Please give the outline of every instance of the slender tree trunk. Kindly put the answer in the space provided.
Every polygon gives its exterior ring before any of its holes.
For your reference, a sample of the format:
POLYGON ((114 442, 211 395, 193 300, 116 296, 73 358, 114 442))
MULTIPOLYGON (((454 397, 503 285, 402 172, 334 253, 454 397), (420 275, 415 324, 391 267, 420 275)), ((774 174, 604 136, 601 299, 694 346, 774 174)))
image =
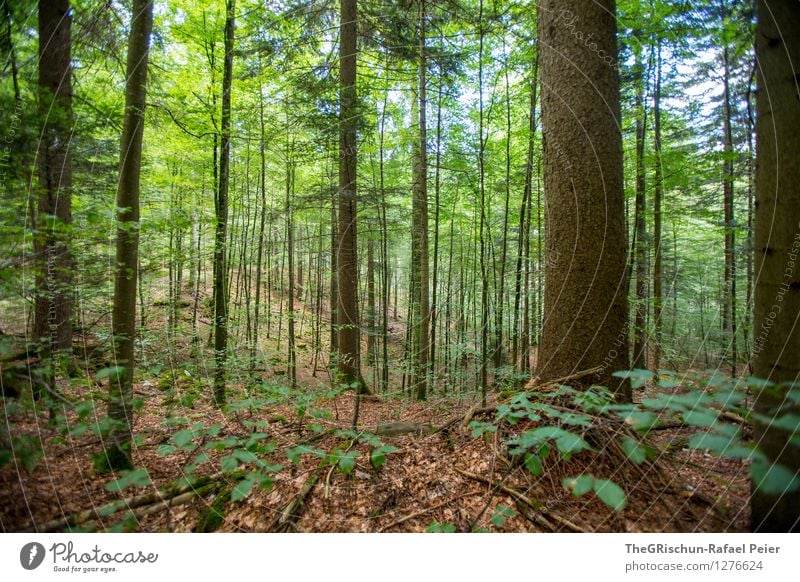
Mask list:
POLYGON ((388 249, 388 232, 385 183, 384 143, 386 110, 388 99, 388 90, 384 95, 383 106, 381 112, 379 142, 379 170, 381 205, 381 223, 382 233, 381 242, 382 248, 381 252, 383 271, 383 293, 382 308, 383 312, 382 371, 381 392, 387 392, 389 383, 389 358, 388 354, 389 330, 390 276, 388 249))
POLYGON ((287 134, 286 198, 285 203, 287 248, 288 270, 287 325, 287 347, 288 351, 287 374, 292 389, 296 388, 295 313, 294 309, 295 293, 295 275, 293 203, 294 178, 295 172, 294 163, 291 159, 287 134))
POLYGON ((600 366, 601 372, 586 378, 586 382, 604 385, 616 391, 620 400, 631 400, 630 384, 612 377, 614 371, 628 369, 626 239, 620 118, 619 78, 616 66, 617 44, 614 0, 586 3, 579 0, 538 0, 542 100, 547 255, 544 296, 544 319, 538 365, 539 375, 545 380, 600 366), (572 29, 591 35, 598 51, 590 50, 586 44, 575 42, 572 29))
POLYGON ((506 114, 505 165, 505 196, 502 234, 502 242, 498 288, 496 303, 494 362, 496 368, 501 367, 505 362, 503 346, 503 333, 505 290, 505 282, 508 242, 508 231, 510 196, 511 168, 511 112, 510 87, 508 69, 508 55, 504 64, 506 114))
POLYGON ((69 229, 72 222, 72 165, 71 142, 73 123, 72 99, 71 34, 72 13, 68 0, 39 0, 39 7, 39 110, 43 124, 40 135, 38 152, 39 196, 36 220, 35 249, 37 259, 34 334, 45 363, 46 382, 54 387, 55 366, 60 357, 70 358, 72 346, 72 273, 74 263, 69 244, 69 229))
POLYGON ((489 293, 485 235, 486 223, 485 176, 485 157, 486 139, 484 135, 483 67, 484 39, 485 33, 483 19, 483 0, 479 2, 479 60, 478 64, 479 92, 479 145, 478 150, 480 203, 479 237, 480 272, 482 281, 481 296, 481 312, 480 335, 481 353, 479 371, 479 382, 482 398, 482 403, 485 407, 488 384, 487 370, 488 360, 489 293))
POLYGON ((725 230, 724 245, 725 260, 724 277, 724 298, 723 323, 724 333, 729 335, 724 341, 726 347, 725 354, 730 366, 732 378, 736 376, 737 360, 736 283, 735 238, 733 159, 734 154, 731 121, 731 110, 729 81, 730 73, 730 61, 729 50, 727 46, 723 49, 723 139, 724 143, 723 160, 723 186, 725 230))
POLYGON ((636 270, 634 340, 633 359, 632 364, 633 368, 647 368, 647 333, 646 328, 647 310, 647 267, 648 253, 646 236, 646 202, 644 158, 646 123, 645 96, 644 97, 646 78, 641 56, 637 50, 634 67, 636 72, 636 164, 635 231, 634 250, 636 270))
POLYGON ((357 157, 356 129, 358 118, 358 104, 356 88, 357 36, 357 0, 340 0, 341 13, 340 38, 339 186, 338 238, 336 247, 337 259, 337 283, 338 363, 339 383, 356 387, 356 403, 353 425, 357 425, 360 394, 367 390, 360 371, 360 324, 357 297, 358 290, 356 177, 357 157))
POLYGON ((235 0, 227 0, 226 7, 225 40, 225 53, 223 77, 221 128, 220 175, 218 189, 214 260, 215 315, 214 326, 215 371, 214 378, 214 401, 217 406, 223 406, 225 402, 225 370, 227 355, 228 317, 228 271, 226 263, 227 226, 228 218, 228 198, 230 171, 231 113, 231 98, 235 17, 235 0))
POLYGON ((438 276, 439 262, 439 232, 441 180, 441 151, 442 101, 444 89, 442 75, 440 75, 440 79, 437 98, 436 145, 436 150, 434 198, 434 237, 432 283, 432 296, 430 314, 430 344, 429 365, 430 391, 434 392, 437 380, 436 359, 436 344, 438 309, 438 288, 439 280, 438 276))
MULTIPOLYGON (((517 256, 515 275, 515 285, 512 336, 512 358, 515 366, 520 366, 520 371, 524 372, 529 368, 519 358, 519 320, 523 289, 522 285, 523 269, 528 269, 527 258, 528 233, 526 227, 526 220, 530 221, 530 216, 526 214, 532 194, 532 186, 536 123, 536 111, 538 64, 538 52, 532 68, 529 114, 528 139, 525 170, 525 178, 522 201, 520 207, 520 217, 517 256)), ((524 292, 527 293, 527 277, 524 292)), ((523 326, 527 325, 527 318, 524 319, 523 326)))
MULTIPOLYGON (((800 108, 796 75, 800 54, 800 11, 793 0, 759 0, 756 51, 758 66, 756 105, 756 139, 757 145, 755 227, 756 264, 753 371, 756 376, 782 384, 776 388, 763 389, 758 395, 754 408, 762 415, 773 417, 779 408, 798 415, 798 404, 789 405, 787 396, 790 385, 800 380, 800 268, 795 260, 800 250, 800 227, 796 210, 800 207, 800 162, 797 157, 800 146, 800 108)), ((800 468, 800 447, 788 431, 773 423, 755 419, 753 440, 767 457, 767 462, 755 460, 751 469, 755 485, 751 506, 751 526, 754 531, 790 532, 800 530, 800 496, 787 490, 781 494, 769 494, 758 487, 767 468, 780 464, 797 479, 800 468)))
POLYGON ((416 395, 417 400, 425 400, 427 396, 427 383, 430 328, 428 257, 427 146, 426 115, 426 87, 425 0, 419 0, 418 26, 419 30, 418 108, 418 127, 419 131, 414 158, 414 177, 412 187, 412 293, 413 319, 412 356, 413 360, 411 386, 416 395))
POLYGON ((266 207, 267 203, 266 192, 266 156, 265 151, 266 143, 264 113, 264 99, 259 90, 259 116, 261 137, 260 146, 260 219, 256 267, 255 300, 253 330, 250 358, 250 375, 254 374, 259 337, 261 292, 262 280, 262 267, 265 238, 266 216, 266 207))
POLYGON ((656 61, 654 95, 653 99, 654 163, 653 234, 653 291, 652 296, 654 324, 653 329, 654 336, 653 347, 653 366, 656 371, 660 368, 663 318, 663 283, 662 260, 662 196, 663 184, 661 153, 661 111, 660 107, 661 91, 661 39, 658 38, 656 48, 656 61))
POLYGON ((120 171, 116 203, 117 219, 116 263, 112 317, 112 333, 118 373, 110 378, 108 415, 117 423, 104 447, 109 469, 132 469, 131 446, 133 425, 132 386, 135 361, 136 311, 139 229, 139 198, 149 45, 153 22, 153 0, 134 0, 127 58, 124 122, 121 138, 120 171))

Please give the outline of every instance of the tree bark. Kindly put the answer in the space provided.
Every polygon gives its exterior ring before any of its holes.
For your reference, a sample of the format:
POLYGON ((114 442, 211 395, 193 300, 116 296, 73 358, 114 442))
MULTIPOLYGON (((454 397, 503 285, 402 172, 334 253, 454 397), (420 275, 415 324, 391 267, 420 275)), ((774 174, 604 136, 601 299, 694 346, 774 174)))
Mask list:
POLYGON ((228 273, 226 257, 228 210, 228 200, 230 168, 231 116, 231 94, 233 70, 233 57, 235 18, 235 0, 227 0, 225 29, 221 124, 221 142, 219 166, 219 183, 216 208, 217 206, 214 258, 214 284, 215 306, 214 331, 215 367, 213 400, 217 406, 223 406, 226 398, 226 375, 225 370, 227 355, 228 317, 228 273))
POLYGON ((358 116, 356 83, 357 41, 357 0, 341 0, 340 62, 339 167, 337 266, 337 278, 338 368, 340 384, 356 385, 358 395, 366 390, 360 371, 360 324, 357 297, 358 292, 356 171, 357 161, 356 131, 358 116))
POLYGON ((72 282, 73 260, 69 244, 69 229, 72 222, 72 167, 71 142, 73 123, 72 99, 71 36, 72 13, 68 0, 39 0, 39 112, 43 121, 39 143, 39 196, 36 220, 35 252, 37 259, 34 336, 41 345, 41 353, 45 354, 48 385, 53 384, 57 356, 72 353, 72 282))
MULTIPOLYGON (((754 407, 763 415, 773 416, 778 406, 797 414, 797 406, 787 406, 787 384, 800 381, 800 266, 796 263, 800 250, 800 226, 796 210, 800 207, 800 162, 796 155, 800 148, 800 102, 795 74, 800 57, 800 13, 794 0, 759 0, 756 51, 757 62, 756 133, 757 146, 755 228, 756 265, 753 361, 753 372, 758 377, 785 384, 775 389, 761 390, 754 407)), ((751 526, 754 531, 788 532, 800 530, 800 497, 795 492, 772 496, 756 488, 753 492, 751 510, 751 526)), ((800 447, 788 441, 789 433, 773 425, 755 422, 753 439, 772 463, 782 465, 797 477, 800 466, 800 447)))
POLYGON ((428 259, 428 212, 427 189, 427 139, 426 116, 426 71, 425 22, 425 0, 419 0, 418 27, 419 31, 418 106, 418 138, 414 158, 415 163, 412 190, 412 268, 414 282, 411 287, 412 291, 413 318, 412 357, 413 361, 411 386, 416 395, 417 400, 425 400, 427 396, 427 387, 430 317, 428 259))
POLYGON ((539 375, 545 380, 568 375, 577 370, 601 367, 601 371, 585 381, 604 385, 616 391, 621 400, 631 400, 630 384, 614 378, 611 373, 629 368, 627 348, 627 285, 622 152, 615 10, 614 0, 585 3, 578 0, 540 0, 538 4, 541 76, 547 261, 545 266, 544 319, 538 367, 539 375), (576 40, 573 30, 592 35, 594 50, 576 40))
POLYGON ((153 22, 153 0, 134 0, 126 70, 125 110, 121 140, 120 176, 116 202, 117 214, 116 264, 112 318, 112 334, 115 348, 116 364, 122 369, 109 380, 109 415, 118 425, 112 432, 105 449, 109 467, 115 469, 132 468, 131 449, 133 410, 131 405, 133 375, 135 362, 136 310, 136 297, 138 266, 140 180, 149 46, 153 22))

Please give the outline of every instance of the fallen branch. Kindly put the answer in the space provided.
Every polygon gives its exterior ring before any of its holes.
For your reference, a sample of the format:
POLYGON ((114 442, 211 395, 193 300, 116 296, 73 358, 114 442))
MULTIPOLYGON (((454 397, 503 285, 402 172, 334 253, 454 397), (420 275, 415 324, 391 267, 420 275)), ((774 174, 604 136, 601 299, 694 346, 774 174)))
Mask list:
POLYGON ((536 524, 555 532, 555 527, 546 518, 550 518, 557 522, 564 527, 578 533, 588 533, 582 528, 581 528, 570 521, 552 512, 538 508, 534 502, 522 493, 517 490, 498 482, 493 483, 487 478, 460 469, 456 467, 455 470, 460 474, 470 479, 478 481, 504 492, 526 507, 534 512, 533 518, 536 524))
POLYGON ((394 521, 389 524, 378 529, 376 533, 380 533, 397 526, 410 520, 419 517, 444 506, 463 498, 478 495, 478 492, 470 492, 453 497, 437 504, 402 517, 394 521))
POLYGON ((219 473, 209 477, 205 477, 192 484, 187 484, 177 487, 171 487, 123 499, 117 500, 97 508, 81 511, 59 519, 49 521, 39 526, 33 523, 20 531, 27 533, 37 532, 42 533, 49 533, 61 531, 67 528, 73 527, 94 519, 105 517, 126 509, 133 509, 153 504, 159 504, 189 492, 194 496, 204 487, 218 479, 223 473, 219 473))
POLYGON ((268 532, 284 532, 296 531, 296 523, 300 509, 318 481, 322 471, 322 467, 317 467, 309 476, 303 486, 295 496, 288 502, 279 515, 270 525, 268 532))

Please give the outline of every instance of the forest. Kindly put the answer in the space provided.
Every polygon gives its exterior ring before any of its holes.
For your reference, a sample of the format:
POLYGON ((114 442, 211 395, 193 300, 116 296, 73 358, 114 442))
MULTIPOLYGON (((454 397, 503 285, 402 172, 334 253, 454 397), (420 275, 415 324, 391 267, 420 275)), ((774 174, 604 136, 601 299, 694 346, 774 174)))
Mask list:
POLYGON ((800 78, 800 3, 787 0, 0 0, 0 532, 787 532, 800 530, 800 78))

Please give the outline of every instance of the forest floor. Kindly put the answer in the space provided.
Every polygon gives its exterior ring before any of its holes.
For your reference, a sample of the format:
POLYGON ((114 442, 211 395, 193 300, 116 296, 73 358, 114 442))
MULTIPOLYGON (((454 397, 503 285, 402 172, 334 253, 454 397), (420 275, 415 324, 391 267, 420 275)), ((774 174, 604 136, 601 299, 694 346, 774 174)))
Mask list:
MULTIPOLYGON (((280 466, 267 490, 257 489, 239 502, 223 497, 238 480, 232 475, 217 476, 221 486, 206 494, 190 495, 178 505, 148 503, 137 509, 135 500, 129 510, 87 520, 77 526, 96 530, 193 531, 208 520, 209 507, 221 507, 218 531, 381 532, 424 531, 434 524, 457 531, 743 531, 747 523, 748 471, 741 461, 717 458, 701 451, 668 447, 669 443, 688 439, 687 427, 661 431, 650 441, 666 450, 656 461, 639 466, 628 463, 613 467, 605 459, 578 454, 569 461, 546 462, 541 476, 535 478, 523 465, 506 461, 508 454, 497 432, 474 438, 462 422, 471 402, 444 398, 416 404, 397 400, 364 399, 361 404, 359 427, 374 434, 381 423, 405 421, 422 433, 380 437, 382 444, 397 448, 377 470, 370 461, 371 443, 358 443, 349 432, 354 404, 352 393, 313 403, 316 411, 329 410, 331 418, 317 418, 311 431, 292 405, 270 406, 269 415, 244 410, 225 416, 208 402, 196 402, 185 420, 221 427, 215 438, 234 436, 246 441, 251 420, 272 420, 263 429, 274 446, 273 453, 262 458, 280 466), (623 511, 613 511, 592 496, 575 497, 561 485, 563 478, 589 470, 596 476, 611 477, 627 491, 627 505, 623 511), (323 465, 315 454, 303 455, 296 464, 287 460, 287 451, 304 442, 321 451, 358 451, 348 475, 334 465, 323 465)), ((144 437, 134 451, 134 465, 147 470, 152 483, 120 493, 107 490, 113 475, 96 475, 91 455, 101 450, 101 438, 88 434, 58 443, 58 433, 43 420, 14 418, 14 430, 46 443, 44 456, 30 472, 13 461, 0 470, 0 526, 5 532, 27 529, 54 529, 47 523, 115 501, 158 490, 182 477, 196 449, 165 454, 158 448, 169 442, 176 429, 164 426, 164 410, 169 408, 169 396, 141 384, 135 391, 146 400, 136 422, 136 433, 144 437)), ((221 455, 213 452, 196 469, 197 475, 215 475, 221 455)))
MULTIPOLYGON (((311 376, 307 350, 298 364, 298 388, 294 393, 280 387, 286 371, 276 370, 268 390, 230 381, 231 410, 223 413, 211 404, 208 388, 179 367, 152 373, 159 368, 143 366, 133 390, 142 407, 135 416, 133 460, 138 478, 97 472, 92 457, 102 450, 103 389, 100 382, 88 389, 65 381, 60 387, 65 397, 85 403, 68 410, 53 424, 42 407, 23 407, 14 399, 3 400, 0 414, 17 451, 0 469, 0 531, 227 531, 370 532, 475 531, 536 532, 745 531, 748 521, 749 479, 747 461, 717 457, 685 446, 697 428, 666 422, 642 440, 655 455, 640 463, 629 462, 612 440, 630 427, 601 420, 580 432, 594 449, 544 458, 540 469, 532 472, 510 449, 509 441, 537 423, 527 418, 516 424, 492 423, 500 394, 491 392, 487 408, 480 408, 480 394, 439 395, 420 403, 400 394, 361 398, 357 431, 352 430, 355 395, 327 390, 324 382, 311 376), (613 509, 594 495, 573 496, 564 481, 588 472, 619 484, 627 495, 624 508, 613 509), (478 436, 470 419, 488 430, 478 436), (260 477, 242 489, 250 473, 260 477)), ((666 391, 650 385, 637 391, 636 400, 666 391)), ((546 385, 530 393, 531 400, 548 397, 546 385)), ((395 321, 394 340, 402 341, 401 322, 395 321)), ((158 342, 153 342, 149 359, 158 360, 158 342)), ((148 326, 156 329, 165 323, 153 317, 148 326)))

